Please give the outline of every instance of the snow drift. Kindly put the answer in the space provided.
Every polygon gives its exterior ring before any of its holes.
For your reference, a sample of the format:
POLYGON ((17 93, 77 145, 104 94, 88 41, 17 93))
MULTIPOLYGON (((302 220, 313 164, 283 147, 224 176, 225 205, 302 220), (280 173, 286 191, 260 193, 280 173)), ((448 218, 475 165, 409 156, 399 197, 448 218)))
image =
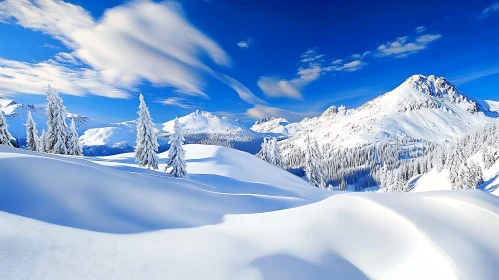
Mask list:
MULTIPOLYGON (((496 279, 499 272, 499 198, 486 193, 475 191, 447 191, 420 193, 340 193, 320 191, 294 176, 268 164, 249 154, 231 149, 212 146, 186 145, 189 179, 172 178, 161 172, 139 168, 134 164, 132 153, 88 159, 35 153, 0 146, 0 253, 0 279, 315 279, 496 279)), ((161 162, 165 161, 165 154, 160 154, 161 162)))

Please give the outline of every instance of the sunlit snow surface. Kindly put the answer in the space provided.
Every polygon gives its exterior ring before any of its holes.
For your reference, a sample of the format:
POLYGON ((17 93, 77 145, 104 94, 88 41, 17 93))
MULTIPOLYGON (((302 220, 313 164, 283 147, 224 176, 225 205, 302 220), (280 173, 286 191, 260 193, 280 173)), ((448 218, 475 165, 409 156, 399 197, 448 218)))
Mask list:
MULTIPOLYGON (((86 159, 34 153, 0 146, 0 279, 497 279, 499 271, 499 198, 482 191, 445 191, 391 194, 379 193, 343 193, 322 191, 310 186, 299 178, 266 163, 247 153, 215 146, 186 145, 189 179, 171 178, 163 172, 137 168, 132 154, 86 159)), ((166 154, 160 154, 161 162, 165 161, 166 154)))

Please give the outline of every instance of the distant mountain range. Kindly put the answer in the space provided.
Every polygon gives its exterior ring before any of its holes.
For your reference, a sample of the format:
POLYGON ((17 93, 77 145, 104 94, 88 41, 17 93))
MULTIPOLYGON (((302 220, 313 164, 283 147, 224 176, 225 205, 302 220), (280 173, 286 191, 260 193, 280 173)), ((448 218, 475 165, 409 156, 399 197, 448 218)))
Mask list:
MULTIPOLYGON (((331 106, 320 115, 313 118, 306 118, 299 122, 292 123, 283 118, 271 117, 257 121, 250 129, 237 120, 217 116, 211 113, 198 110, 178 119, 185 130, 187 142, 223 141, 236 148, 253 153, 258 152, 262 138, 270 136, 277 136, 284 140, 280 141, 280 146, 286 154, 304 146, 304 140, 308 134, 327 149, 335 149, 341 147, 349 147, 399 139, 422 140, 437 142, 454 139, 473 129, 484 125, 499 116, 499 102, 483 100, 464 94, 444 78, 432 76, 413 75, 395 89, 372 100, 355 109, 349 109, 344 106, 331 106)), ((87 155, 113 154, 132 150, 135 142, 135 121, 116 123, 100 123, 76 114, 68 114, 68 119, 75 119, 87 155)), ((27 112, 31 111, 40 131, 46 121, 45 111, 43 107, 19 104, 12 100, 0 96, 0 105, 7 119, 11 133, 22 142, 25 136, 25 125, 27 112)), ((173 120, 155 125, 159 133, 160 151, 167 148, 167 137, 173 128, 173 120)))

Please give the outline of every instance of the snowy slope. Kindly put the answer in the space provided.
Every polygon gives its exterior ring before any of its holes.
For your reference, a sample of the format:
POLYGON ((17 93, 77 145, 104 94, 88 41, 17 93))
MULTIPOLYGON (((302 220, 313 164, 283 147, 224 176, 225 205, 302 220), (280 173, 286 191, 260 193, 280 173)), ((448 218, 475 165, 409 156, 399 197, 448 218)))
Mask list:
MULTIPOLYGON (((422 192, 442 190, 453 190, 453 185, 449 177, 449 171, 444 169, 439 173, 435 168, 429 172, 418 177, 414 182, 412 186, 412 192, 422 192)), ((468 163, 472 160, 480 165, 483 171, 483 183, 477 187, 479 189, 497 196, 499 196, 499 161, 497 161, 489 168, 485 170, 482 159, 481 152, 468 159, 468 163)))
POLYGON ((222 147, 187 145, 189 179, 171 178, 161 172, 147 170, 134 166, 131 154, 87 159, 33 153, 0 146, 0 176, 3 182, 0 191, 0 253, 0 279, 496 279, 499 272, 499 198, 477 191, 410 193, 347 193, 333 195, 310 186, 301 180, 246 153, 222 147))
POLYGON ((461 93, 451 84, 443 78, 432 76, 413 75, 397 88, 374 99, 355 109, 348 109, 343 106, 338 107, 332 106, 319 117, 305 119, 298 123, 292 123, 285 126, 286 131, 291 135, 290 139, 281 142, 281 146, 287 153, 297 147, 304 147, 304 141, 308 133, 318 140, 319 144, 328 145, 334 148, 340 146, 349 147, 383 141, 388 141, 402 138, 409 139, 421 139, 436 142, 454 139, 473 129, 484 125, 497 117, 497 107, 493 101, 481 101, 461 93))

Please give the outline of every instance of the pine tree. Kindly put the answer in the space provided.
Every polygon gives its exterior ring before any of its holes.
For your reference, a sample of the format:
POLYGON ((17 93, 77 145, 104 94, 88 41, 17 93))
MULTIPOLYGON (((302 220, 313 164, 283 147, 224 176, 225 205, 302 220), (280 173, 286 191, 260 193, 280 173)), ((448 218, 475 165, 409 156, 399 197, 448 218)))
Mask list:
POLYGON ((271 140, 271 144, 272 150, 271 148, 272 154, 272 164, 280 168, 283 168, 283 163, 282 158, 277 140, 274 136, 271 140))
POLYGON ((37 132, 36 124, 33 119, 30 111, 28 111, 27 118, 26 127, 27 141, 26 146, 28 150, 33 151, 38 151, 40 150, 39 145, 40 147, 40 140, 38 136, 38 130, 37 132))
POLYGON ((147 167, 148 169, 152 168, 156 170, 158 169, 159 158, 156 153, 159 146, 155 129, 147 106, 145 102, 142 94, 140 94, 139 99, 140 100, 139 109, 138 113, 139 117, 136 122, 137 128, 137 136, 135 150, 135 157, 140 166, 147 167))
POLYGON ((265 161, 270 163, 271 161, 269 153, 269 144, 267 138, 264 138, 262 143, 261 144, 261 149, 259 155, 260 158, 265 161))
POLYGON ((67 154, 67 148, 66 144, 67 138, 67 125, 65 120, 67 113, 65 106, 63 104, 63 100, 59 96, 56 90, 55 90, 49 86, 47 93, 47 99, 48 103, 46 111, 47 117, 48 118, 47 123, 48 130, 47 132, 46 139, 45 148, 48 152, 58 154, 67 154))
POLYGON ((306 159, 305 168, 306 176, 307 180, 310 184, 319 188, 324 188, 324 179, 322 169, 320 153, 319 147, 317 141, 312 141, 309 136, 307 136, 306 145, 307 145, 306 152, 306 159))
POLYGON ((47 152, 46 147, 46 133, 44 129, 42 129, 42 131, 41 135, 39 139, 39 152, 47 152))
POLYGON ((185 141, 180 124, 177 117, 175 118, 174 125, 174 131, 169 140, 170 147, 168 157, 167 168, 166 166, 165 171, 170 168, 171 168, 170 174, 176 177, 183 178, 187 176, 186 164, 185 159, 185 151, 182 146, 184 141, 185 141))
POLYGON ((12 147, 13 146, 11 142, 12 139, 14 139, 8 130, 8 125, 2 111, 0 109, 0 145, 4 145, 12 147))
POLYGON ((67 145, 68 149, 68 154, 71 155, 81 156, 83 155, 83 151, 76 128, 75 124, 74 119, 71 119, 70 130, 70 134, 69 136, 67 145))

